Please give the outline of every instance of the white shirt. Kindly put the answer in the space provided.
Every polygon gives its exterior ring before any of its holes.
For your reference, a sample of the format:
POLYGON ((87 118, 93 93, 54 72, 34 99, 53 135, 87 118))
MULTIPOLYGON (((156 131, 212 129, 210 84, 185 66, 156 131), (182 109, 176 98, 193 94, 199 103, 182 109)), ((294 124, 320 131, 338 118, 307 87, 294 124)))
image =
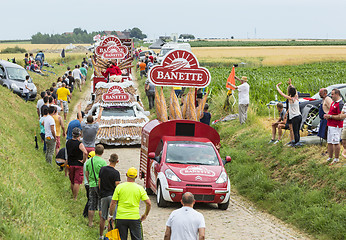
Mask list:
POLYGON ((39 109, 40 117, 41 115, 41 108, 44 104, 44 103, 43 99, 39 99, 37 102, 37 108, 39 109))
POLYGON ((75 78, 73 79, 81 79, 81 71, 80 70, 76 68, 76 70, 75 68, 72 72, 72 76, 75 78))
MULTIPOLYGON (((346 113, 346 104, 343 106, 342 113, 346 113)), ((344 119, 343 124, 343 128, 346 129, 346 119, 344 119)))
POLYGON ((28 88, 27 90, 28 85, 28 81, 26 80, 25 79, 24 84, 23 93, 29 93, 30 92, 28 88))
POLYGON ((63 111, 61 110, 63 109, 59 106, 54 104, 50 104, 49 106, 53 106, 57 108, 57 112, 63 111))
POLYGON ((56 132, 55 122, 54 118, 50 115, 47 115, 47 116, 44 120, 45 136, 46 138, 49 137, 53 139, 54 139, 53 135, 51 131, 51 126, 54 125, 54 131, 56 132))
POLYGON ((242 83, 244 84, 239 85, 237 91, 238 89, 239 95, 238 93, 239 100, 239 104, 249 104, 249 89, 250 87, 248 83, 246 82, 242 83))
POLYGON ((204 216, 200 213, 190 207, 184 207, 184 206, 179 209, 173 211, 170 215, 167 221, 166 226, 171 227, 171 240, 198 240, 198 232, 199 228, 205 228, 205 223, 204 216))

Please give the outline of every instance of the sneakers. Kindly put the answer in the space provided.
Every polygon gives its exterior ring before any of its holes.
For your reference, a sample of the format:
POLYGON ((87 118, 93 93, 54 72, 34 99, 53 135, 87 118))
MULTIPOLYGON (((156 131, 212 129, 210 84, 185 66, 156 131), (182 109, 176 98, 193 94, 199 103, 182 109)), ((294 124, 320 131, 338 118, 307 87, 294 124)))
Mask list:
POLYGON ((328 163, 332 161, 334 159, 330 158, 329 158, 325 161, 328 163))
POLYGON ((292 145, 297 148, 298 147, 302 147, 304 145, 302 143, 298 142, 295 144, 292 145))
POLYGON ((269 145, 271 143, 275 143, 275 139, 271 139, 269 142, 269 145))
POLYGON ((334 160, 328 165, 333 165, 339 162, 339 159, 338 158, 334 158, 334 160))
POLYGON ((272 144, 276 144, 280 142, 282 140, 277 140, 272 144))
POLYGON ((292 141, 285 144, 287 146, 293 146, 294 144, 294 142, 292 141))

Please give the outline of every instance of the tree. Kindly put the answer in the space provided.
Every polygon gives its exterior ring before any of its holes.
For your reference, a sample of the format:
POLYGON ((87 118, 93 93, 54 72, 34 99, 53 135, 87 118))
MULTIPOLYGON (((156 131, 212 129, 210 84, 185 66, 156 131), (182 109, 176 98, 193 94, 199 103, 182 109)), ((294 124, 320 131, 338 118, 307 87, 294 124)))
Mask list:
POLYGON ((133 38, 141 39, 141 40, 147 37, 147 35, 142 33, 142 32, 139 28, 135 27, 131 29, 130 32, 130 37, 133 38))
POLYGON ((182 39, 195 39, 195 36, 191 34, 180 34, 179 38, 182 39))
POLYGON ((73 31, 73 33, 77 35, 80 34, 87 34, 87 31, 85 30, 80 29, 82 28, 75 28, 73 31))

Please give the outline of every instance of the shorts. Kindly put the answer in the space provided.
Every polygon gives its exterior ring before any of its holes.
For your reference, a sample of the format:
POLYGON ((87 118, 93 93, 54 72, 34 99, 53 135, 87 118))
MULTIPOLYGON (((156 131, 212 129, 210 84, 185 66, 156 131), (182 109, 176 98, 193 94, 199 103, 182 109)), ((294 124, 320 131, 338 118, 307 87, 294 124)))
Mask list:
POLYGON ((335 145, 340 143, 341 133, 342 128, 336 127, 334 127, 328 126, 327 141, 328 144, 333 144, 335 145))
POLYGON ((343 128, 342 131, 341 138, 342 140, 346 140, 346 128, 343 128))
POLYGON ((92 211, 101 210, 101 199, 99 193, 99 188, 97 187, 90 187, 89 190, 89 208, 88 210, 92 211))
POLYGON ((83 166, 70 166, 69 174, 70 182, 73 184, 82 184, 83 182, 83 166))
POLYGON ((60 149, 61 144, 60 141, 60 136, 56 136, 56 149, 60 149))
POLYGON ((92 151, 95 151, 95 147, 85 147, 86 150, 88 154, 92 151))
POLYGON ((68 106, 68 102, 63 100, 58 100, 58 103, 59 107, 62 101, 63 109, 64 113, 68 113, 69 109, 68 106))
MULTIPOLYGON (((108 218, 110 204, 112 200, 112 196, 108 196, 108 197, 101 198, 101 215, 104 220, 107 220, 108 218)), ((113 219, 115 219, 116 215, 117 207, 116 205, 115 210, 113 214, 113 219)))

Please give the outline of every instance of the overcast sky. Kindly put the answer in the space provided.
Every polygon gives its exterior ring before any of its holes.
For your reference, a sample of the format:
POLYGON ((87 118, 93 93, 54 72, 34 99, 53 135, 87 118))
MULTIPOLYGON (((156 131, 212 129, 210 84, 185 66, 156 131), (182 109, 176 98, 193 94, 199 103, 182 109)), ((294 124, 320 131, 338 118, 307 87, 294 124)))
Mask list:
POLYGON ((173 0, 169 1, 163 0, 74 0, 1 0, 1 17, 2 21, 0 35, 0 40, 15 39, 30 39, 32 35, 38 32, 52 34, 72 31, 75 27, 80 27, 88 32, 102 30, 122 30, 135 27, 139 28, 152 39, 162 35, 174 33, 189 33, 201 38, 209 37, 228 38, 232 36, 239 39, 248 38, 315 38, 346 39, 346 0, 250 0, 173 0))

